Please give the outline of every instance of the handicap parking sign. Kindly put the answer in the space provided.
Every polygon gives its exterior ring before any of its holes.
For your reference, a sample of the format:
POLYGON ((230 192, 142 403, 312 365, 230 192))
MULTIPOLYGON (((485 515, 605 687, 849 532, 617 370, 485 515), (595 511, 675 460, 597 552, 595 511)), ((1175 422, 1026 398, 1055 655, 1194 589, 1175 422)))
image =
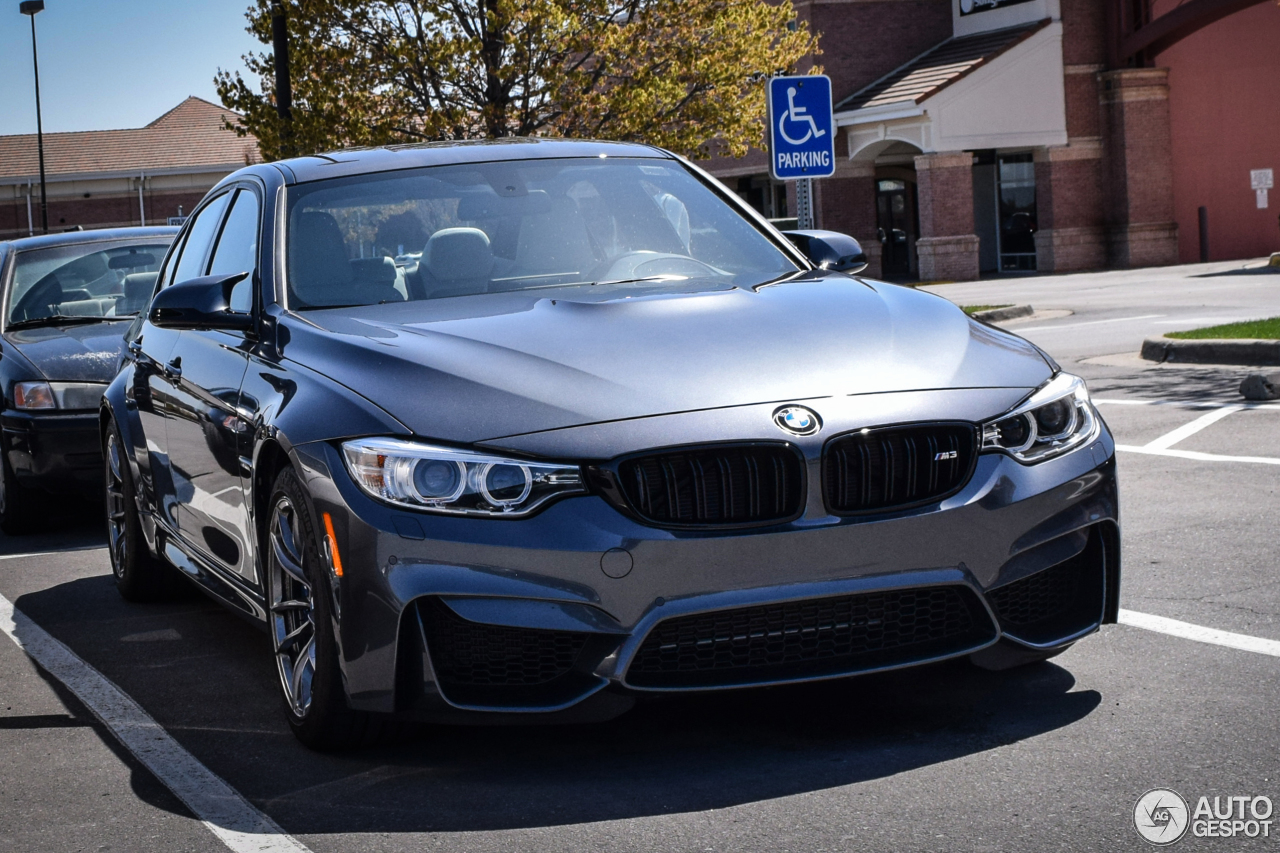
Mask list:
POLYGON ((780 180, 827 177, 835 172, 835 135, 830 78, 824 75, 789 76, 769 79, 768 98, 768 116, 770 131, 770 162, 772 175, 780 180))

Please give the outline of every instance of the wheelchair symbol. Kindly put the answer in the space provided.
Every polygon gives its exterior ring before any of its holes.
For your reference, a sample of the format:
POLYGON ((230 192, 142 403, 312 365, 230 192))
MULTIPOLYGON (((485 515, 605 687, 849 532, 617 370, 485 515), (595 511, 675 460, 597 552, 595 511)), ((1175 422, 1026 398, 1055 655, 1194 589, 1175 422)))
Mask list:
POLYGON ((793 103, 798 90, 794 87, 788 87, 787 91, 788 103, 788 110, 780 116, 778 127, 779 133, 786 142, 791 145, 800 145, 806 142, 811 138, 819 138, 825 135, 826 131, 818 127, 814 118, 809 115, 806 107, 798 107, 793 103), (801 138, 795 139, 787 133, 786 126, 788 122, 802 124, 807 123, 808 127, 801 138))

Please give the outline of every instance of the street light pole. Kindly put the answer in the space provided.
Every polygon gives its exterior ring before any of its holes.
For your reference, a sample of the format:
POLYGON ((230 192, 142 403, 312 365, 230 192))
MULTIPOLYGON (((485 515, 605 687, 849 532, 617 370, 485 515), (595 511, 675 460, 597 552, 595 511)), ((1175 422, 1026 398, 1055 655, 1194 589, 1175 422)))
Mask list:
POLYGON ((40 208, 42 229, 42 233, 48 234, 47 197, 40 100, 38 62, 35 20, 35 15, 44 9, 44 0, 23 0, 20 4, 20 12, 30 17, 31 23, 33 50, 33 65, 35 73, 35 89, 37 120, 37 137, 41 199, 40 208))

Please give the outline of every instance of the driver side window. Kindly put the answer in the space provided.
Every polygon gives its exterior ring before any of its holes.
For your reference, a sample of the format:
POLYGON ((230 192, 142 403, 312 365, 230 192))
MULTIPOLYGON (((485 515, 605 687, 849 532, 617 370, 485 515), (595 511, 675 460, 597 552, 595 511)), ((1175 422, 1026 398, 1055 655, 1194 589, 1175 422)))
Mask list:
POLYGON ((246 272, 250 274, 234 286, 230 300, 230 310, 240 313, 252 312, 254 272, 257 266, 258 245, 259 205, 256 195, 248 189, 242 189, 237 192, 218 240, 209 271, 210 275, 232 274, 246 272))
POLYGON ((205 261, 231 193, 225 193, 215 199, 198 212, 195 219, 192 223, 172 276, 166 281, 166 285, 181 282, 204 275, 205 261))

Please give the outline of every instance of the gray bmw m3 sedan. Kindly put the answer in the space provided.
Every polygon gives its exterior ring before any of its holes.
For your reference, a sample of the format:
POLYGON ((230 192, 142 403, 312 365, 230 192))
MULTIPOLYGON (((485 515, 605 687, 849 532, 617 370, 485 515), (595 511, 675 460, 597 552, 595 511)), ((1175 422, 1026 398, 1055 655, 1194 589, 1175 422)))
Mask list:
POLYGON ((328 750, 366 741, 390 720, 600 719, 621 713, 645 693, 734 689, 842 677, 965 656, 992 668, 1045 659, 1116 618, 1120 573, 1114 443, 1082 382, 1025 339, 974 320, 939 296, 858 276, 860 251, 852 239, 828 232, 781 233, 708 175, 674 155, 642 145, 560 140, 507 140, 346 151, 247 167, 219 183, 194 212, 164 260, 149 309, 130 327, 122 369, 105 395, 101 421, 111 559, 120 593, 133 600, 160 598, 180 575, 267 630, 262 653, 277 668, 285 715, 303 743, 328 750))

